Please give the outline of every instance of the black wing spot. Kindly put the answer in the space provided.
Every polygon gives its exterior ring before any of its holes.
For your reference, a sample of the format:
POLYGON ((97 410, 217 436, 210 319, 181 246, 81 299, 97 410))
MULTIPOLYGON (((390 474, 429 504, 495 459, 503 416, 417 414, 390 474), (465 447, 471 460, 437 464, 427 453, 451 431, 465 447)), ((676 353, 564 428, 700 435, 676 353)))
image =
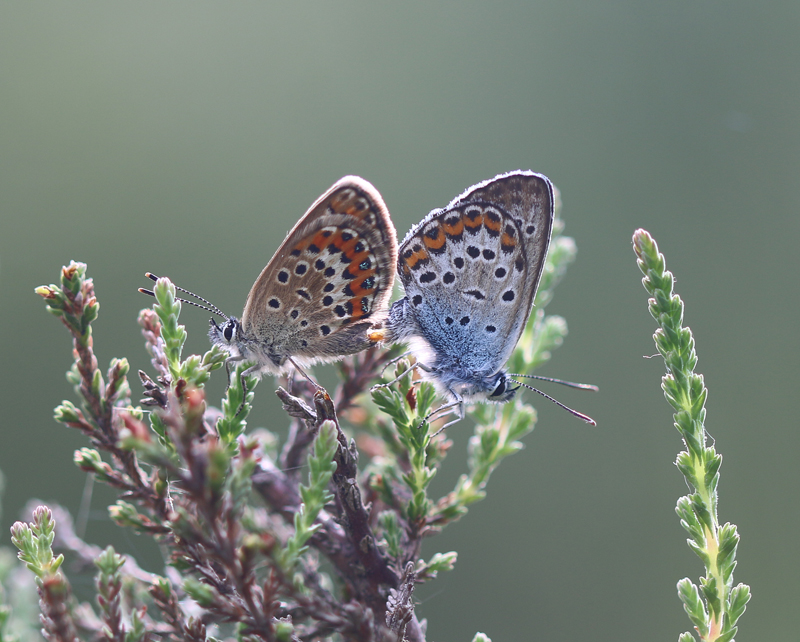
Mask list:
POLYGON ((323 292, 329 293, 330 292, 335 288, 334 284, 330 282, 328 282, 323 288, 323 292))
POLYGON ((347 311, 346 310, 342 305, 338 305, 334 308, 334 312, 338 317, 343 317, 347 315, 347 311))
POLYGON ((318 246, 313 243, 309 245, 307 249, 310 253, 315 254, 319 254, 321 250, 318 246))
POLYGON ((323 298, 322 302, 323 306, 328 306, 332 304, 333 302, 333 298, 329 295, 323 298))
POLYGON ((525 230, 528 235, 532 235, 535 231, 535 229, 536 229, 534 225, 530 225, 526 227, 526 230, 525 230))
POLYGON ((354 276, 347 268, 342 272, 342 278, 347 280, 351 280, 355 278, 355 274, 354 276))
POLYGON ((470 321, 470 317, 468 316, 463 316, 459 321, 460 325, 464 326, 468 324, 470 321))
POLYGON ((300 256, 301 252, 302 251, 298 248, 295 248, 290 254, 290 255, 295 257, 300 256))
POLYGON ((295 309, 291 311, 290 316, 292 319, 296 319, 298 317, 299 313, 300 312, 296 309, 295 309))
POLYGON ((331 331, 330 327, 326 325, 322 325, 320 328, 320 332, 323 336, 327 336, 331 331))
POLYGON ((359 241, 355 244, 354 249, 355 253, 359 253, 363 252, 365 248, 364 244, 360 241, 359 241))
POLYGON ((279 282, 286 284, 289 278, 289 274, 288 271, 284 270, 280 270, 277 276, 279 282))
POLYGON ((304 263, 298 263, 296 267, 295 268, 295 273, 299 276, 305 274, 308 268, 308 265, 304 263))
POLYGON ((308 346, 308 342, 305 340, 301 340, 301 345, 302 347, 306 347, 308 346))
POLYGON ((476 289, 472 289, 474 290, 465 291, 464 294, 470 296, 474 297, 477 300, 481 300, 485 299, 485 294, 480 291, 476 289))
POLYGON ((412 299, 412 303, 416 306, 422 305, 421 304, 423 300, 422 296, 418 294, 419 295, 415 295, 412 299))
POLYGON ((363 271, 364 271, 368 270, 371 266, 371 261, 369 257, 365 259, 359 264, 359 269, 363 271))
POLYGON ((467 253, 471 258, 476 259, 480 256, 480 249, 474 246, 469 246, 467 249, 467 253))
POLYGON ((446 316, 445 323, 448 325, 452 325, 454 321, 454 319, 453 318, 448 316, 447 318, 446 316))
POLYGON ((307 290, 299 289, 295 291, 297 292, 296 293, 303 298, 310 301, 311 297, 307 290))
POLYGON ((303 321, 302 319, 300 323, 301 327, 305 327, 308 326, 309 322, 308 321, 304 319, 303 321))
POLYGON ((335 275, 336 274, 336 270, 332 267, 328 267, 324 272, 325 277, 331 277, 335 275))
POLYGON ((365 314, 369 312, 369 301, 367 297, 362 297, 361 302, 361 312, 365 314))
POLYGON ((334 254, 342 251, 341 250, 335 243, 334 243, 332 243, 327 246, 327 250, 329 254, 334 254))
POLYGON ((524 261, 522 257, 518 257, 515 261, 515 268, 518 272, 522 272, 524 268, 524 261))
POLYGON ((369 290, 375 288, 375 280, 374 276, 369 276, 363 280, 360 287, 365 290, 369 290))
POLYGON ((454 273, 450 272, 446 272, 443 277, 443 282, 446 284, 450 284, 454 282, 455 281, 455 277, 454 273))
POLYGON ((502 299, 507 302, 510 302, 514 300, 515 296, 515 294, 513 290, 508 290, 502 295, 502 299))
POLYGON ((506 276, 506 272, 505 268, 501 267, 500 267, 495 270, 495 274, 496 278, 500 279, 506 276))
POLYGON ((496 327, 492 325, 487 325, 485 328, 486 331, 490 333, 494 333, 496 331, 496 327))
POLYGON ((326 267, 326 263, 320 259, 316 259, 315 266, 316 270, 320 271, 325 269, 326 267))
POLYGON ((492 260, 496 257, 495 252, 489 249, 484 249, 482 253, 483 253, 483 257, 487 260, 492 260))
POLYGON ((352 239, 354 235, 348 232, 344 231, 341 233, 341 237, 343 241, 348 241, 352 239))
POLYGON ((280 302, 277 298, 273 298, 268 301, 269 308, 270 307, 276 309, 280 308, 280 302))
POLYGON ((454 266, 458 269, 462 269, 464 266, 464 261, 463 257, 455 257, 453 261, 454 266))
POLYGON ((436 273, 429 271, 420 275, 419 280, 422 283, 427 283, 432 282, 436 280, 436 273))

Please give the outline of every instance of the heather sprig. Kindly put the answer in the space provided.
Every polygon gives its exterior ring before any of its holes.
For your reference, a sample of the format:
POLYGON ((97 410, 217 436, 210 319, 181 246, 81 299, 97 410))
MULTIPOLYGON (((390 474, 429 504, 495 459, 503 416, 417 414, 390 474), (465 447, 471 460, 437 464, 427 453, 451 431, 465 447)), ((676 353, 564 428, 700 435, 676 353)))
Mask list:
MULTIPOLYGON (((398 351, 371 349, 346 359, 338 366, 342 381, 333 395, 306 380, 283 382, 277 393, 289 418, 290 429, 281 449, 275 431, 247 429, 257 378, 243 375, 249 364, 237 363, 218 409, 208 406, 205 385, 211 373, 225 365, 227 354, 215 346, 203 355, 182 355, 188 331, 179 322, 181 303, 169 279, 158 279, 153 291, 157 303, 138 316, 153 371, 139 373, 149 414, 130 406, 126 360, 115 360, 104 379, 91 352, 91 334, 98 307, 84 264, 64 268, 61 285, 36 289, 72 332, 77 358, 70 375, 80 394, 80 405, 65 401, 57 411, 58 420, 87 434, 91 443, 74 454, 76 465, 121 493, 109 512, 118 525, 158 538, 169 559, 165 577, 148 579, 138 570, 135 581, 149 581, 149 590, 124 592, 122 557, 94 549, 72 534, 66 547, 85 561, 97 560, 98 613, 93 637, 129 641, 167 638, 203 642, 210 640, 208 626, 244 642, 338 638, 362 642, 399 638, 412 642, 425 641, 424 625, 415 614, 414 586, 454 567, 456 552, 434 553, 426 562, 420 555, 422 540, 466 513, 468 505, 484 497, 487 480, 501 460, 522 448, 520 439, 534 428, 535 411, 518 399, 501 407, 479 407, 469 412, 478 425, 469 443, 469 463, 454 491, 437 501, 429 496, 429 487, 452 444, 440 427, 450 418, 430 414, 438 402, 433 386, 404 377, 373 394, 375 405, 364 405, 363 394, 398 351), (347 433, 348 425, 358 427, 358 441, 347 433)), ((540 309, 534 314, 508 367, 525 373, 545 362, 566 334, 566 324, 559 317, 546 317, 540 309)), ((574 243, 561 236, 558 222, 538 298, 541 309, 552 297, 552 289, 574 256, 574 243)), ((51 609, 52 629, 67 620, 51 609)), ((395 375, 411 366, 401 359, 395 375)))
MULTIPOLYGON (((659 325, 654 335, 656 347, 665 361, 667 372, 661 381, 665 397, 674 410, 674 424, 687 448, 677 456, 676 465, 694 492, 679 499, 676 509, 682 525, 689 535, 688 544, 705 565, 706 576, 700 578, 700 587, 686 577, 678 583, 678 595, 702 642, 730 642, 738 631, 736 625, 750 598, 750 587, 743 584, 733 585, 733 573, 739 537, 736 526, 729 523, 720 526, 718 515, 718 489, 722 456, 708 443, 705 428, 707 390, 702 375, 696 373, 697 355, 691 330, 683 325, 684 307, 682 300, 673 290, 674 276, 665 267, 665 260, 650 233, 640 229, 632 237, 638 265, 644 276, 642 282, 650 297, 648 301, 649 311, 659 325)), ((686 631, 679 638, 680 642, 690 642, 696 638, 686 631)))

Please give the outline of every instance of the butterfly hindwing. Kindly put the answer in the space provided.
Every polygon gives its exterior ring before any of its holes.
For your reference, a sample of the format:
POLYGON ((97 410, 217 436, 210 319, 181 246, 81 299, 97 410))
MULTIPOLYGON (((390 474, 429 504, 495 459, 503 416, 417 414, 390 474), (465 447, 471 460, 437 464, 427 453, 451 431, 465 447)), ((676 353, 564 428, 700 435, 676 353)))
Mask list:
POLYGON ((552 225, 553 198, 552 186, 546 177, 532 172, 513 172, 472 187, 444 208, 432 212, 409 233, 399 249, 398 273, 406 291, 406 296, 421 335, 433 349, 438 361, 471 371, 494 372, 502 366, 511 354, 527 321, 546 254, 552 225))
POLYGON ((359 351, 370 346, 366 331, 386 309, 393 282, 392 270, 397 258, 396 235, 386 207, 379 193, 367 181, 350 175, 340 180, 316 201, 291 231, 253 286, 248 297, 242 321, 245 333, 267 338, 278 355, 295 355, 310 361, 324 360, 359 351))

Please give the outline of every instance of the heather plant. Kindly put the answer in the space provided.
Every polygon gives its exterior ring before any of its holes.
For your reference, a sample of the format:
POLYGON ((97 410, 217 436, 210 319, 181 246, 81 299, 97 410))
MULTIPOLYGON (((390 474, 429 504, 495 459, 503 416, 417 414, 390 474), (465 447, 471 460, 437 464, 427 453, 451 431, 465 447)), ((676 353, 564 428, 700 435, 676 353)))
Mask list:
MULTIPOLYGON (((132 404, 127 359, 114 359, 103 374, 93 353, 93 324, 100 308, 85 264, 73 262, 62 270, 60 283, 36 289, 72 336, 75 361, 68 375, 79 401, 64 401, 54 413, 58 422, 81 431, 90 443, 73 455, 77 466, 120 493, 108 512, 117 525, 157 539, 169 562, 160 576, 145 572, 131 559, 93 546, 77 537, 69 515, 59 507, 38 507, 30 524, 15 523, 12 536, 20 558, 35 575, 40 599, 42 633, 50 640, 145 640, 164 638, 183 640, 425 640, 426 621, 417 616, 414 588, 454 568, 457 553, 445 550, 422 558, 422 542, 466 514, 470 505, 484 497, 491 472, 506 457, 522 449, 521 438, 534 429, 536 412, 519 398, 503 406, 478 406, 470 412, 476 426, 469 447, 469 461, 454 489, 442 497, 431 497, 428 487, 452 445, 437 423, 424 420, 437 400, 432 386, 405 376, 386 387, 370 388, 410 368, 397 349, 371 349, 337 363, 340 383, 332 393, 304 379, 282 380, 277 390, 290 428, 282 444, 275 429, 248 430, 248 418, 260 380, 243 374, 249 364, 238 364, 228 375, 228 386, 217 409, 208 403, 205 385, 214 371, 225 372, 227 355, 215 346, 202 355, 183 355, 187 331, 179 322, 182 303, 169 279, 158 279, 153 290, 156 305, 140 312, 139 323, 152 368, 139 374, 144 399, 132 404), (96 606, 77 603, 61 565, 64 551, 96 566, 96 606)), ((545 362, 567 333, 564 319, 543 314, 554 288, 576 253, 573 241, 561 235, 558 222, 537 299, 537 307, 509 366, 523 373, 545 362)))
MULTIPOLYGON (((79 640, 296 641, 302 640, 425 641, 426 624, 414 600, 414 587, 452 569, 458 556, 452 550, 421 557, 422 542, 466 515, 471 504, 486 497, 488 479, 501 461, 523 448, 521 439, 535 428, 536 411, 518 397, 505 405, 478 405, 468 411, 474 426, 466 468, 451 492, 433 498, 428 488, 452 445, 443 431, 424 420, 437 401, 432 386, 404 377, 369 392, 375 382, 392 380, 410 366, 395 350, 371 349, 337 363, 339 384, 332 393, 301 378, 280 381, 277 392, 287 416, 288 434, 281 444, 276 428, 252 430, 247 421, 259 381, 242 375, 248 364, 240 364, 228 374, 228 387, 217 409, 208 403, 205 385, 214 371, 224 372, 226 355, 214 346, 203 355, 182 355, 187 331, 179 322, 181 302, 168 278, 156 281, 154 307, 140 312, 139 323, 151 364, 150 372, 138 372, 144 399, 132 404, 128 360, 115 358, 103 375, 94 356, 92 328, 100 308, 85 264, 73 262, 62 270, 60 283, 36 289, 72 336, 75 360, 67 376, 75 387, 77 402, 64 401, 55 411, 56 420, 85 434, 89 444, 73 455, 77 466, 120 493, 108 513, 119 526, 156 539, 169 562, 159 575, 144 571, 134 559, 91 545, 77 536, 70 515, 58 506, 35 508, 30 523, 16 522, 11 538, 38 588, 41 632, 49 641, 70 642, 79 640), (64 552, 96 568, 95 605, 77 602, 64 571, 64 552)), ((663 386, 687 449, 677 464, 696 492, 680 500, 677 512, 708 572, 698 587, 686 578, 679 583, 679 594, 701 640, 731 640, 750 593, 745 585, 731 586, 737 535, 733 525, 719 526, 716 514, 720 456, 704 441, 705 391, 701 376, 693 373, 696 358, 690 332, 682 326, 682 303, 671 291, 672 280, 652 239, 638 231, 634 242, 659 328, 655 340, 669 367, 663 386)), ((557 220, 533 315, 507 367, 522 374, 544 364, 566 336, 566 322, 543 311, 576 251, 557 220)), ((19 631, 31 631, 30 622, 0 595, 0 642, 11 642, 19 631)), ((473 640, 489 642, 480 632, 473 640)))

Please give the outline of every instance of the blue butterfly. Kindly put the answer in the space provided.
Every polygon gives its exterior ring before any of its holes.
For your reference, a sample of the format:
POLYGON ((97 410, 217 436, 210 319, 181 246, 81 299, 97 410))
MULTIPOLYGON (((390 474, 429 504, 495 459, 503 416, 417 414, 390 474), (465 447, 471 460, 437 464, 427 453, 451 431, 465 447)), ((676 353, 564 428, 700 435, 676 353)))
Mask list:
MULTIPOLYGON (((464 417, 464 404, 474 402, 508 402, 521 384, 512 380, 503 367, 515 348, 529 317, 549 246, 554 214, 554 195, 552 183, 543 175, 528 171, 513 171, 477 184, 469 188, 444 208, 431 211, 422 221, 411 229, 399 247, 398 273, 406 295, 392 305, 386 325, 386 342, 407 343, 419 367, 442 395, 451 401, 431 414, 446 410, 456 413, 458 421, 464 417)), ((593 424, 590 418, 568 409, 593 424)))

